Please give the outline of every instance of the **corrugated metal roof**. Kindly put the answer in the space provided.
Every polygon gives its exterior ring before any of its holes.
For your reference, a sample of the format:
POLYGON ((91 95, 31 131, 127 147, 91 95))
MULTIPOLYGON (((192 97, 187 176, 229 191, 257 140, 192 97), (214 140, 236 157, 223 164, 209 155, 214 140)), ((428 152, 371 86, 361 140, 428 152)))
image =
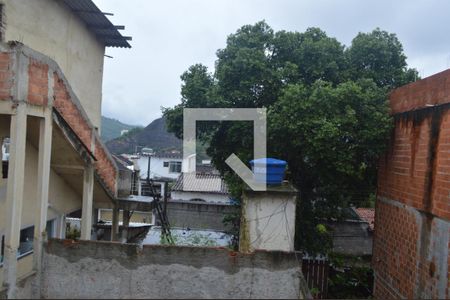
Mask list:
POLYGON ((223 180, 220 175, 210 174, 188 173, 181 173, 176 182, 172 188, 172 191, 198 192, 203 193, 207 193, 228 194, 229 192, 227 186, 223 180))
POLYGON ((118 47, 131 48, 131 46, 128 42, 132 37, 128 37, 122 36, 117 27, 111 23, 111 22, 98 7, 94 4, 92 0, 63 0, 64 3, 80 18, 97 37, 101 41, 108 47, 118 47))

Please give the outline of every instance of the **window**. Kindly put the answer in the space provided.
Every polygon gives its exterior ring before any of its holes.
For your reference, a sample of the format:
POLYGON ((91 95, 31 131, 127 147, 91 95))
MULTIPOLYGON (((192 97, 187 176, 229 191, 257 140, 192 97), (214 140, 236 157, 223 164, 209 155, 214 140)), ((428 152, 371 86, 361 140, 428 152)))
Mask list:
POLYGON ((169 164, 169 173, 181 173, 181 162, 173 161, 172 160, 169 164))
POLYGON ((163 167, 169 167, 169 162, 163 162, 163 167))
POLYGON ((18 258, 20 258, 29 254, 33 252, 33 246, 34 230, 34 226, 32 226, 21 230, 20 235, 20 244, 18 250, 18 258))
POLYGON ((2 178, 4 178, 4 179, 8 177, 8 171, 9 159, 9 155, 10 139, 8 138, 4 138, 2 141, 2 178))

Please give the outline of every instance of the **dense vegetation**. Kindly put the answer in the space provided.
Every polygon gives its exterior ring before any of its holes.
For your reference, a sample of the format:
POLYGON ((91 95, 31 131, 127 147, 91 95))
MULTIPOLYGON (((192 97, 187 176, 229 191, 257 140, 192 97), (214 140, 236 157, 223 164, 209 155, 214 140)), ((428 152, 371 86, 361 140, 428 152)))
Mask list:
MULTIPOLYGON (((318 28, 310 28, 303 32, 273 31, 264 21, 252 25, 243 26, 235 33, 228 36, 226 47, 217 51, 217 59, 214 73, 210 73, 206 67, 200 64, 192 65, 182 76, 181 104, 163 110, 169 130, 182 137, 182 120, 183 108, 204 108, 225 107, 254 108, 266 107, 268 111, 268 155, 288 161, 290 179, 300 191, 297 215, 296 246, 313 252, 326 250, 326 228, 320 224, 324 218, 339 217, 339 208, 351 205, 364 205, 373 195, 375 188, 377 162, 386 145, 392 124, 388 113, 387 94, 393 88, 415 80, 418 72, 408 68, 401 44, 395 35, 376 29, 369 33, 359 33, 347 47, 318 28)), ((207 152, 215 165, 225 176, 235 194, 239 196, 242 183, 231 171, 224 162, 231 153, 235 153, 244 161, 252 160, 253 150, 252 125, 248 122, 205 122, 199 128, 198 137, 209 146, 207 152)))
POLYGON ((104 142, 114 139, 121 136, 122 129, 123 130, 131 130, 135 128, 139 128, 139 126, 136 126, 125 124, 115 119, 102 116, 101 121, 102 124, 101 137, 104 142))

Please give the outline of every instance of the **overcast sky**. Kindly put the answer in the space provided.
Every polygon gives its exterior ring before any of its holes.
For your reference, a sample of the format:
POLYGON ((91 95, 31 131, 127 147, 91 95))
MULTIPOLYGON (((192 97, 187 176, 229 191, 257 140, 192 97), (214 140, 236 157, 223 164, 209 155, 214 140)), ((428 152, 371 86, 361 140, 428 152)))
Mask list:
POLYGON ((421 76, 425 77, 450 68, 450 0, 420 0, 416 1, 390 0, 363 1, 358 0, 161 0, 93 0, 102 11, 115 13, 109 19, 116 25, 126 25, 122 35, 133 36, 132 49, 107 48, 106 52, 112 59, 105 57, 102 114, 130 124, 146 125, 161 115, 161 106, 168 107, 180 103, 180 76, 191 64, 200 63, 207 65, 213 71, 216 50, 225 46, 226 37, 245 24, 253 24, 263 19, 275 30, 303 31, 309 27, 318 27, 348 46, 358 32, 368 32, 377 27, 397 34, 404 47, 409 66, 417 68, 421 76))

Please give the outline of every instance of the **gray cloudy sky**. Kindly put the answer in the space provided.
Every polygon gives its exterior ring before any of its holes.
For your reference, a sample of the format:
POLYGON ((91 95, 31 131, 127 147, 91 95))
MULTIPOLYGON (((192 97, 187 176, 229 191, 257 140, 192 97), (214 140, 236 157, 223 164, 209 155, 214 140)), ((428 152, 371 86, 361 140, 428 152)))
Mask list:
POLYGON ((410 66, 418 69, 421 77, 425 77, 450 68, 450 0, 379 0, 373 1, 351 0, 194 0, 93 0, 102 11, 115 13, 110 18, 114 24, 127 26, 122 33, 133 37, 131 49, 108 48, 106 54, 115 58, 105 58, 102 115, 115 118, 127 123, 145 125, 161 115, 160 106, 168 107, 179 103, 181 82, 179 77, 191 64, 204 63, 213 72, 216 50, 225 46, 226 37, 245 24, 252 24, 263 19, 275 30, 303 31, 310 26, 319 27, 329 35, 335 37, 342 43, 349 45, 353 37, 359 32, 368 32, 377 27, 397 34, 404 47, 410 66))

